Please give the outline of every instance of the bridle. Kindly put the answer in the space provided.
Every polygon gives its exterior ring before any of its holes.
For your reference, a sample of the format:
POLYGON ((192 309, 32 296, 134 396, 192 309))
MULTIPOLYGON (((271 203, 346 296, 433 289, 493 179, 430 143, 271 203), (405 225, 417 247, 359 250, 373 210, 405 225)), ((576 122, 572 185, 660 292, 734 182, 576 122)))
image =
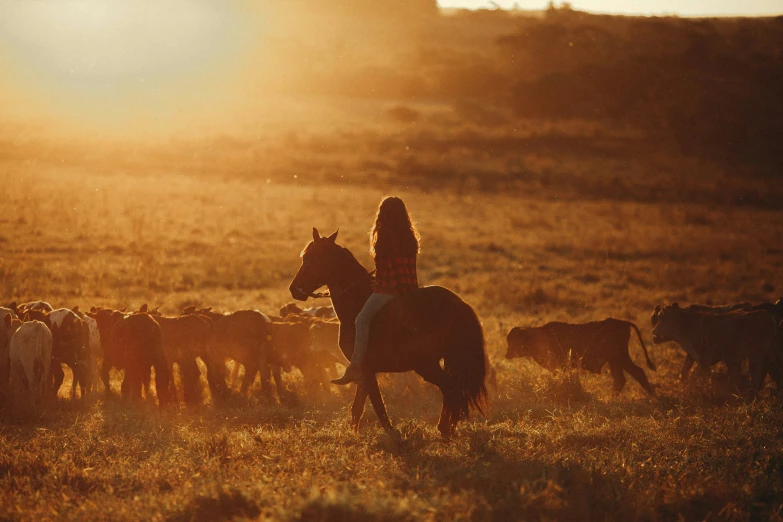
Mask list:
POLYGON ((300 289, 297 289, 305 295, 312 298, 334 298, 338 297, 346 292, 351 289, 359 283, 365 280, 365 278, 374 276, 377 270, 373 270, 365 273, 361 276, 360 276, 352 282, 346 287, 340 290, 336 293, 324 292, 317 292, 307 293, 300 289))

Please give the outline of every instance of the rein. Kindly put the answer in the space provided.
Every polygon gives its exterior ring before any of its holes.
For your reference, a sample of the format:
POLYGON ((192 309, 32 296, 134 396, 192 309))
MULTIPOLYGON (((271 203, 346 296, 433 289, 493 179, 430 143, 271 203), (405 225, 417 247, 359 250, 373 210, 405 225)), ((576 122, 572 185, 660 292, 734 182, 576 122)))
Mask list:
POLYGON ((311 293, 306 293, 307 296, 313 298, 331 298, 336 297, 344 293, 349 290, 355 286, 359 283, 365 280, 366 277, 372 277, 376 272, 376 270, 372 270, 371 272, 367 272, 355 280, 343 289, 338 291, 338 293, 323 292, 311 293))

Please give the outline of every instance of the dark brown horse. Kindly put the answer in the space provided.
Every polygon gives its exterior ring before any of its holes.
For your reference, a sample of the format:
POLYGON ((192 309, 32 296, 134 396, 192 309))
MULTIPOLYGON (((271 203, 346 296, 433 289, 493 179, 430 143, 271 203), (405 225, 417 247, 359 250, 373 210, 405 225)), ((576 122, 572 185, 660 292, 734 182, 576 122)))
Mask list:
MULTIPOLYGON (((457 423, 473 410, 481 412, 486 399, 485 381, 487 361, 482 327, 473 309, 453 292, 442 287, 429 285, 393 301, 378 313, 373 320, 365 366, 368 376, 358 384, 352 408, 353 428, 358 429, 368 395, 381 424, 388 431, 392 430, 375 375, 380 372, 401 372, 414 371, 441 390, 443 402, 438 428, 445 438, 453 435, 457 423)), ((340 321, 339 345, 349 360, 353 352, 355 333, 354 320, 372 292, 372 277, 347 249, 336 244, 337 232, 324 238, 313 228, 313 239, 302 252, 302 264, 289 288, 292 298, 303 301, 310 297, 323 297, 313 292, 324 286, 328 287, 334 308, 340 321)))

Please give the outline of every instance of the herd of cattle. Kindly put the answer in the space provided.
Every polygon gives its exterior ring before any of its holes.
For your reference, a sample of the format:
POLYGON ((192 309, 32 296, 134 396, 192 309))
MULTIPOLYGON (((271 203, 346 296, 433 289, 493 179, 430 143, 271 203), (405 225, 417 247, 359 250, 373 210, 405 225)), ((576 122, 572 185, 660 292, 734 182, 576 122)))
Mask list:
MULTIPOLYGON (((783 299, 773 303, 752 304, 748 303, 720 306, 691 305, 683 308, 678 305, 656 306, 651 318, 653 329, 653 343, 676 342, 686 353, 680 373, 681 380, 687 380, 692 366, 698 362, 701 375, 710 375, 712 367, 719 363, 725 364, 732 385, 737 389, 747 388, 751 396, 760 389, 767 375, 775 381, 778 389, 783 389, 783 299), (750 385, 745 387, 742 373, 743 363, 747 363, 750 385)), ((649 394, 655 394, 642 368, 634 364, 629 355, 628 346, 632 329, 636 332, 649 368, 655 370, 638 328, 631 322, 610 318, 602 321, 580 324, 553 322, 540 327, 528 328, 514 327, 507 335, 507 358, 528 356, 550 370, 570 364, 598 374, 607 363, 610 367, 615 392, 619 393, 625 385, 625 372, 634 377, 649 394)))
MULTIPOLYGON (((86 397, 101 381, 107 393, 111 393, 110 369, 124 370, 120 395, 132 400, 150 392, 152 368, 155 376, 155 392, 161 405, 177 399, 179 392, 186 403, 199 403, 204 399, 198 358, 206 369, 206 379, 213 402, 226 397, 236 383, 244 394, 259 373, 263 393, 270 394, 273 379, 279 398, 284 396, 281 372, 299 368, 306 386, 329 389, 329 379, 335 375, 335 365, 347 362, 338 347, 339 325, 330 306, 302 310, 292 303, 282 307, 278 316, 272 317, 251 309, 222 314, 206 308, 187 307, 177 317, 166 317, 145 305, 135 312, 96 308, 85 313, 78 309, 54 308, 44 301, 15 304, 0 308, 0 405, 36 403, 57 395, 64 381, 63 363, 73 371, 72 396, 86 397), (173 377, 175 363, 180 371, 179 387, 173 377)), ((657 306, 651 318, 654 344, 675 341, 686 353, 680 376, 686 380, 693 365, 698 362, 702 374, 709 374, 713 365, 723 362, 734 385, 743 386, 742 364, 747 362, 751 395, 757 391, 768 374, 780 390, 783 385, 783 300, 771 303, 718 306, 657 306)), ((527 356, 551 371, 569 364, 597 374, 609 364, 615 393, 623 389, 627 372, 650 394, 655 393, 643 369, 632 362, 627 345, 634 330, 643 349, 648 368, 655 369, 636 324, 612 318, 601 321, 579 324, 553 322, 537 327, 513 327, 507 336, 507 358, 527 356)), ((490 368, 489 378, 496 387, 495 372, 490 368)))
POLYGON ((77 387, 85 398, 101 380, 106 391, 110 394, 110 369, 124 370, 120 395, 130 399, 140 398, 144 389, 150 394, 152 367, 155 378, 155 392, 161 405, 176 400, 178 390, 174 379, 173 364, 179 367, 182 399, 189 404, 203 401, 203 389, 199 382, 201 374, 197 359, 203 362, 212 399, 218 401, 227 396, 231 385, 237 381, 243 393, 259 374, 263 391, 270 394, 270 378, 274 378, 279 397, 284 395, 281 372, 296 367, 302 372, 306 386, 329 386, 329 378, 335 375, 335 363, 346 362, 337 345, 339 325, 333 318, 333 309, 326 307, 303 310, 289 304, 281 310, 282 317, 270 317, 252 309, 223 314, 208 309, 185 308, 178 317, 166 317, 145 305, 133 313, 96 307, 85 313, 76 307, 55 309, 46 302, 38 301, 18 305, 14 303, 0 309, 0 400, 17 404, 37 403, 58 394, 64 379, 63 363, 73 372, 72 397, 77 397, 77 387), (238 370, 240 365, 244 367, 244 376, 238 370))

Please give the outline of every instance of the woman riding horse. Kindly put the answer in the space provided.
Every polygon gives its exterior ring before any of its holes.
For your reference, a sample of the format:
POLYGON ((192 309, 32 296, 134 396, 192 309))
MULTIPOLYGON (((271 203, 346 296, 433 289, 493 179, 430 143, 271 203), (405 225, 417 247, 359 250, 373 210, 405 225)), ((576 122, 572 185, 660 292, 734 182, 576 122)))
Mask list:
POLYGON ((350 363, 342 377, 330 381, 335 384, 344 385, 360 379, 363 373, 362 366, 368 346, 371 323, 377 312, 393 299, 417 289, 418 285, 416 267, 416 259, 419 252, 419 237, 404 203, 400 198, 391 196, 383 199, 378 209, 375 221, 370 234, 370 252, 374 258, 376 269, 376 280, 373 294, 367 300, 355 321, 356 333, 354 350, 350 363))
MULTIPOLYGON (((392 428, 377 382, 376 373, 414 371, 439 388, 444 398, 438 428, 445 438, 453 435, 457 422, 468 417, 472 409, 481 412, 486 399, 487 356, 481 323, 472 307, 448 289, 438 286, 416 288, 414 270, 405 273, 407 281, 402 292, 399 285, 388 287, 390 278, 398 281, 396 260, 385 265, 380 252, 386 252, 382 233, 375 242, 377 266, 382 290, 395 298, 379 298, 387 303, 376 310, 367 334, 359 334, 356 327, 357 318, 371 300, 376 301, 381 294, 373 291, 373 278, 348 250, 336 243, 337 233, 324 237, 314 227, 312 240, 301 253, 302 264, 289 287, 292 297, 303 301, 311 297, 324 297, 328 295, 314 292, 325 285, 328 289, 334 309, 340 322, 339 345, 345 356, 351 360, 356 348, 365 352, 352 361, 362 369, 351 411, 353 428, 358 429, 367 398, 369 398, 383 427, 388 431, 392 428), (359 345, 357 335, 368 335, 359 345), (384 270, 394 270, 394 276, 384 274, 384 270)), ((399 242, 387 251, 416 255, 419 240, 412 234, 416 240, 409 245, 399 242)), ((379 230, 385 229, 384 212, 379 211, 379 230)))

